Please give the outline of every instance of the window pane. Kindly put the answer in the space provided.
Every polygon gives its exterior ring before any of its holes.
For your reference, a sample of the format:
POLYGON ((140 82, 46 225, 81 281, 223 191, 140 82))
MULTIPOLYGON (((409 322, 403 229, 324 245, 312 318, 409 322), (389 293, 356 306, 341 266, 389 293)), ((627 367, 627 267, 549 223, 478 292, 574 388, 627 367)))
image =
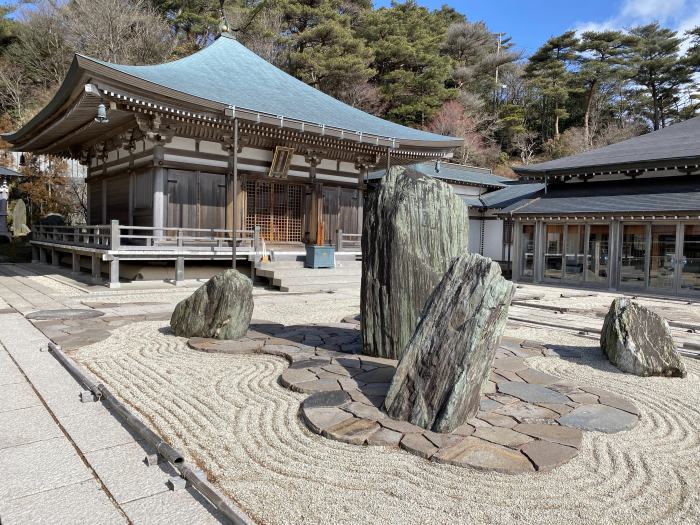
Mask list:
POLYGON ((534 273, 534 253, 535 231, 535 225, 523 225, 522 230, 522 241, 521 264, 521 277, 525 280, 532 280, 534 273))
POLYGON ((546 227, 546 239, 545 252, 544 279, 562 280, 562 263, 563 233, 563 225, 556 225, 548 224, 546 227))
POLYGON ((686 292, 695 292, 700 293, 700 225, 684 225, 683 256, 681 260, 681 291, 686 292))
POLYGON ((676 225, 652 225, 651 230, 651 247, 649 267, 649 286, 653 288, 662 289, 673 289, 674 285, 674 271, 676 260, 675 256, 676 248, 676 225))
POLYGON ((609 229, 609 225, 591 225, 589 230, 588 245, 588 256, 586 268, 587 272, 586 277, 587 282, 604 284, 608 282, 609 229))
POLYGON ((575 283, 583 281, 584 240, 585 230, 585 225, 566 225, 567 231, 565 257, 565 267, 564 280, 575 283))
POLYGON ((645 225, 623 225, 623 235, 620 272, 620 288, 639 288, 645 286, 645 269, 646 247, 647 238, 645 225))

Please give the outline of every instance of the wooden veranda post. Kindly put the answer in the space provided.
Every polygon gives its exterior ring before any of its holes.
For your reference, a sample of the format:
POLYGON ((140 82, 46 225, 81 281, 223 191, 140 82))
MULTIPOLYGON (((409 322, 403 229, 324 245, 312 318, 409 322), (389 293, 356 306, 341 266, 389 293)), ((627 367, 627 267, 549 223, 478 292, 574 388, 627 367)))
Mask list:
POLYGON ((232 212, 233 216, 232 223, 232 268, 236 270, 237 260, 236 232, 237 214, 237 199, 238 177, 238 150, 239 130, 238 119, 234 118, 234 132, 232 154, 232 170, 233 174, 232 203, 232 212))

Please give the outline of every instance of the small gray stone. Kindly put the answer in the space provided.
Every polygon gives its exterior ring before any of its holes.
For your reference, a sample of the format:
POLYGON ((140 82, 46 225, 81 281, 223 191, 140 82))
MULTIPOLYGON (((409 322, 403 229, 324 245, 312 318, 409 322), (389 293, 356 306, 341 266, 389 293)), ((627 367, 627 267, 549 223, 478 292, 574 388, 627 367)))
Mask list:
POLYGON ((172 315, 170 323, 174 334, 179 336, 188 337, 196 336, 220 339, 237 339, 242 337, 246 334, 251 320, 253 308, 252 281, 236 270, 231 269, 223 272, 213 277, 204 285, 198 289, 188 298, 178 303, 172 315))
POLYGON ((352 415, 336 407, 316 408, 309 408, 305 407, 302 411, 302 415, 308 427, 313 431, 320 434, 325 429, 332 427, 354 417, 352 415))
POLYGON ((686 377, 687 373, 686 368, 677 350, 667 322, 656 313, 627 298, 617 298, 613 302, 605 319, 600 338, 601 348, 610 361, 622 371, 640 376, 655 376, 686 377))
POLYGON ((583 405, 575 409, 571 412, 558 419, 561 425, 592 431, 597 431, 609 433, 615 433, 633 428, 638 423, 638 417, 634 415, 616 408, 598 404, 599 405, 583 405))

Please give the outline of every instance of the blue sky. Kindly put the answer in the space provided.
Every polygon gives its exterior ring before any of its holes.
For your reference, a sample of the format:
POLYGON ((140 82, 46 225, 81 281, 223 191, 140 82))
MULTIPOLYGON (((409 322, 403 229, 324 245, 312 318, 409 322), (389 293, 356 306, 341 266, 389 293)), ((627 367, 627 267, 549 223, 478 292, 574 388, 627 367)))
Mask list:
MULTIPOLYGON (((669 27, 682 31, 700 25, 700 0, 417 0, 419 4, 432 8, 439 8, 443 3, 451 6, 466 16, 471 21, 483 20, 493 32, 505 32, 512 36, 518 48, 528 54, 533 53, 548 37, 560 34, 569 29, 599 29, 607 28, 622 29, 657 20, 669 27)), ((391 0, 375 0, 375 6, 389 5, 391 0)))
MULTIPOLYGON (((569 29, 583 30, 588 29, 600 30, 605 28, 622 29, 658 20, 668 27, 681 31, 700 25, 700 0, 417 0, 419 4, 432 8, 438 8, 444 4, 448 4, 467 16, 470 21, 483 20, 493 32, 505 32, 512 36, 515 44, 527 55, 531 54, 550 36, 557 35, 569 29)), ((389 5, 392 0, 374 0, 375 6, 389 5)), ((0 0, 0 6, 11 2, 8 0, 0 0)))

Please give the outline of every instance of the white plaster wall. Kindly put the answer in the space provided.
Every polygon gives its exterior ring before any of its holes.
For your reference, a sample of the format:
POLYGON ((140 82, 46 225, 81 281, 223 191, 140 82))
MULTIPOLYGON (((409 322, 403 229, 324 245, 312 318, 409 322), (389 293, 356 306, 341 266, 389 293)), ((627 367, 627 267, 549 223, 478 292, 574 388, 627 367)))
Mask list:
POLYGON ((499 219, 495 220, 488 220, 484 221, 484 246, 483 255, 497 261, 501 260, 503 257, 503 221, 499 219))
POLYGON ((469 221, 468 244, 468 249, 470 253, 475 253, 480 254, 480 240, 482 220, 470 219, 469 221))
POLYGON ((483 192, 483 188, 475 186, 461 185, 453 184, 449 184, 453 190, 455 194, 459 195, 478 196, 483 192))

